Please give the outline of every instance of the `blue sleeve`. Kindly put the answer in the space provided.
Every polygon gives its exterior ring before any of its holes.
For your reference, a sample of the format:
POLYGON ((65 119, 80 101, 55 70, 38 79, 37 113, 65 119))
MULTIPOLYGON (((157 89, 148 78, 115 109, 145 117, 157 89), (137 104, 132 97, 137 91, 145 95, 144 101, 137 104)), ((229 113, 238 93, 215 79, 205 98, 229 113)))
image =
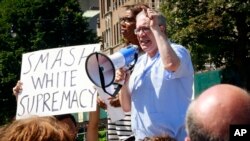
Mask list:
POLYGON ((175 72, 166 70, 165 73, 165 78, 169 79, 173 79, 183 77, 190 76, 191 74, 191 77, 194 73, 193 67, 190 55, 187 49, 180 45, 175 44, 171 44, 171 46, 179 58, 180 60, 180 65, 176 71, 175 72))

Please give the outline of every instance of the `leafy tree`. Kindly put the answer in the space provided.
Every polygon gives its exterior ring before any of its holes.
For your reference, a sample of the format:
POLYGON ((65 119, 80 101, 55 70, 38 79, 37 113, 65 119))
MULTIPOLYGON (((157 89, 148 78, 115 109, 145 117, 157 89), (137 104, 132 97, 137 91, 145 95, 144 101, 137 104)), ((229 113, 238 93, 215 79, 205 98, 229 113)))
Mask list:
POLYGON ((228 83, 234 83, 238 85, 248 89, 250 89, 250 75, 246 74, 250 71, 250 49, 249 44, 250 34, 249 30, 250 26, 250 3, 246 0, 184 0, 166 0, 162 5, 161 10, 167 18, 168 24, 168 32, 171 39, 184 45, 191 51, 192 58, 196 71, 205 70, 205 63, 214 64, 216 68, 224 67, 226 68, 224 72, 227 72, 227 77, 224 77, 223 82, 228 83), (231 77, 234 75, 239 75, 240 82, 236 79, 231 77))
POLYGON ((43 49, 59 47, 92 43, 98 42, 98 39, 96 35, 93 31, 88 29, 88 24, 87 19, 83 18, 78 1, 76 0, 0 0, 0 46, 1 50, 0 55, 0 111, 0 125, 6 122, 15 115, 16 103, 14 96, 11 95, 13 87, 20 78, 21 62, 22 53, 43 49))

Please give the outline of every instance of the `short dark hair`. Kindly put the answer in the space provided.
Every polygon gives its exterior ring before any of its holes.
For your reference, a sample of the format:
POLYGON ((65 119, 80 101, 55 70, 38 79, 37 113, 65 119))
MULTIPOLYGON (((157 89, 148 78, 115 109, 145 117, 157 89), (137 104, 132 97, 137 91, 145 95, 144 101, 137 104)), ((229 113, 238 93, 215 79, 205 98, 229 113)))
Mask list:
POLYGON ((165 136, 160 136, 146 137, 142 140, 144 141, 176 141, 176 139, 168 135, 163 135, 165 136))
POLYGON ((75 126, 77 127, 77 123, 75 117, 71 114, 65 114, 61 115, 57 115, 53 116, 58 120, 59 120, 59 121, 64 119, 67 118, 71 119, 75 126))
POLYGON ((143 3, 137 3, 139 4, 129 5, 124 5, 123 8, 124 6, 127 10, 131 10, 131 11, 133 15, 134 16, 135 16, 139 13, 144 9, 150 8, 149 7, 149 6, 143 3))

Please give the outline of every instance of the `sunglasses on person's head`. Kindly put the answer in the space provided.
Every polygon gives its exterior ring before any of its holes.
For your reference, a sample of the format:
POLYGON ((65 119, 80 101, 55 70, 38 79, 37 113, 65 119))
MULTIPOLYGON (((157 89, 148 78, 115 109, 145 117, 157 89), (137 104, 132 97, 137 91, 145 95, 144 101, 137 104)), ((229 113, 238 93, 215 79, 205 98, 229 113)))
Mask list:
POLYGON ((135 18, 131 17, 121 17, 120 20, 120 22, 135 22, 135 18))

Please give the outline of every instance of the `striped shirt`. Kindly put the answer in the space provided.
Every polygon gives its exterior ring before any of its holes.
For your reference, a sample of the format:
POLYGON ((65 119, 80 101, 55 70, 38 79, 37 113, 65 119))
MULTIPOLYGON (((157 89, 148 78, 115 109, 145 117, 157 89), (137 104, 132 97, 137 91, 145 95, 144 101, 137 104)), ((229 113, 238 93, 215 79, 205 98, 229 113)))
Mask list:
POLYGON ((126 113, 124 119, 118 120, 120 121, 112 122, 111 121, 111 120, 108 116, 108 141, 122 141, 127 138, 131 136, 132 135, 131 124, 131 117, 130 113, 126 113))

